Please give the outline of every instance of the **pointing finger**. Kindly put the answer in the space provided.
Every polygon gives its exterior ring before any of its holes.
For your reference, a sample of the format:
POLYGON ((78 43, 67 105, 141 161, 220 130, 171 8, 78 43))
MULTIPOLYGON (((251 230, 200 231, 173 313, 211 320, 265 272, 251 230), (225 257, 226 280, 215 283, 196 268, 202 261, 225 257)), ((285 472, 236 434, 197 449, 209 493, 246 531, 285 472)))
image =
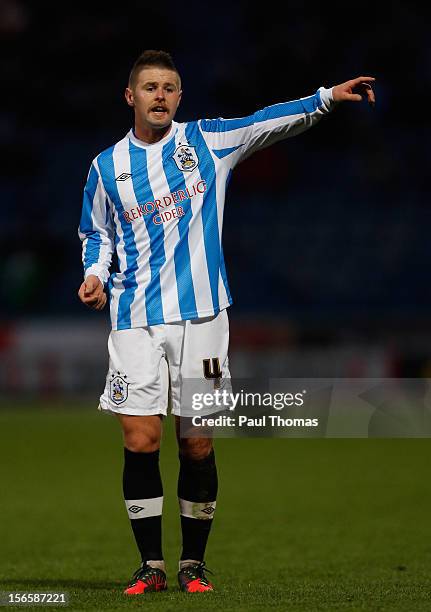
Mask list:
POLYGON ((371 83, 375 81, 375 78, 370 76, 361 76, 354 79, 352 79, 351 83, 357 84, 364 83, 371 83))

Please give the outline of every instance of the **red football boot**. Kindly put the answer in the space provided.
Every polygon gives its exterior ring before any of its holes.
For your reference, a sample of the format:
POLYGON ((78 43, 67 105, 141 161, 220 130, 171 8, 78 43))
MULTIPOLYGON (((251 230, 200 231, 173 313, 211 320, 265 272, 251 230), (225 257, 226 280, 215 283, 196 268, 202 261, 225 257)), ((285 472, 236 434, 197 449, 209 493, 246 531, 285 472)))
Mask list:
POLYGON ((182 568, 178 573, 178 579, 180 590, 189 593, 203 592, 210 591, 214 591, 214 587, 208 580, 205 575, 205 571, 211 571, 205 568, 205 563, 203 560, 202 562, 190 564, 182 568))
POLYGON ((167 589, 167 584, 166 575, 164 571, 160 569, 151 567, 144 563, 142 563, 141 567, 135 572, 127 588, 125 589, 124 594, 129 595, 137 595, 150 592, 162 591, 167 589))

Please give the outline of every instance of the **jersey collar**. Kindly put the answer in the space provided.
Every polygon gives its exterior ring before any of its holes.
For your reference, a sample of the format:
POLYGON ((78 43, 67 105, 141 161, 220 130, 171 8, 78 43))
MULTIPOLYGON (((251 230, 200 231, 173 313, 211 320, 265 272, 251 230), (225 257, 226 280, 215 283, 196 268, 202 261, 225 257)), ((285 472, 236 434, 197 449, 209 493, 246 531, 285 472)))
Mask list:
POLYGON ((133 144, 139 147, 146 149, 156 149, 164 146, 167 142, 173 138, 178 130, 178 125, 176 122, 172 121, 171 129, 169 131, 161 140, 155 143, 146 143, 135 136, 133 128, 127 133, 127 136, 133 144))

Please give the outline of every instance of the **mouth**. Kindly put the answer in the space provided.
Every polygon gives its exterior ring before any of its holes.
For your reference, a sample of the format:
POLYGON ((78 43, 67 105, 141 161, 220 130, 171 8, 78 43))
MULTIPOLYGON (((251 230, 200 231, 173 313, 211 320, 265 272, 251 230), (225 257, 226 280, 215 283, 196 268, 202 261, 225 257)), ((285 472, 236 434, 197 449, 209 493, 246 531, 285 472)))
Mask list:
POLYGON ((168 113, 168 109, 162 105, 158 105, 151 108, 150 112, 158 118, 160 118, 165 117, 168 113))

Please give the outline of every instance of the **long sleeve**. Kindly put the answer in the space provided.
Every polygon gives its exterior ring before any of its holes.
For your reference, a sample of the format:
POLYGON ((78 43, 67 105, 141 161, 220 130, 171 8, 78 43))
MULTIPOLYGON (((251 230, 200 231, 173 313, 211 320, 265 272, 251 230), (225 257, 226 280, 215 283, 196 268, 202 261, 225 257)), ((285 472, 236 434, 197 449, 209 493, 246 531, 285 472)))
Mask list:
POLYGON ((114 231, 108 198, 94 161, 91 166, 84 190, 82 212, 78 233, 79 237, 82 242, 82 258, 84 269, 84 277, 86 278, 90 275, 95 275, 105 284, 109 277, 109 269, 114 248, 114 231))
POLYGON ((229 156, 231 167, 250 156, 253 152, 266 147, 282 139, 294 136, 308 129, 314 125, 325 115, 330 112, 335 104, 332 95, 332 89, 321 87, 314 95, 288 102, 272 105, 243 118, 229 119, 205 119, 200 121, 200 127, 205 139, 215 154, 220 158, 229 156))

